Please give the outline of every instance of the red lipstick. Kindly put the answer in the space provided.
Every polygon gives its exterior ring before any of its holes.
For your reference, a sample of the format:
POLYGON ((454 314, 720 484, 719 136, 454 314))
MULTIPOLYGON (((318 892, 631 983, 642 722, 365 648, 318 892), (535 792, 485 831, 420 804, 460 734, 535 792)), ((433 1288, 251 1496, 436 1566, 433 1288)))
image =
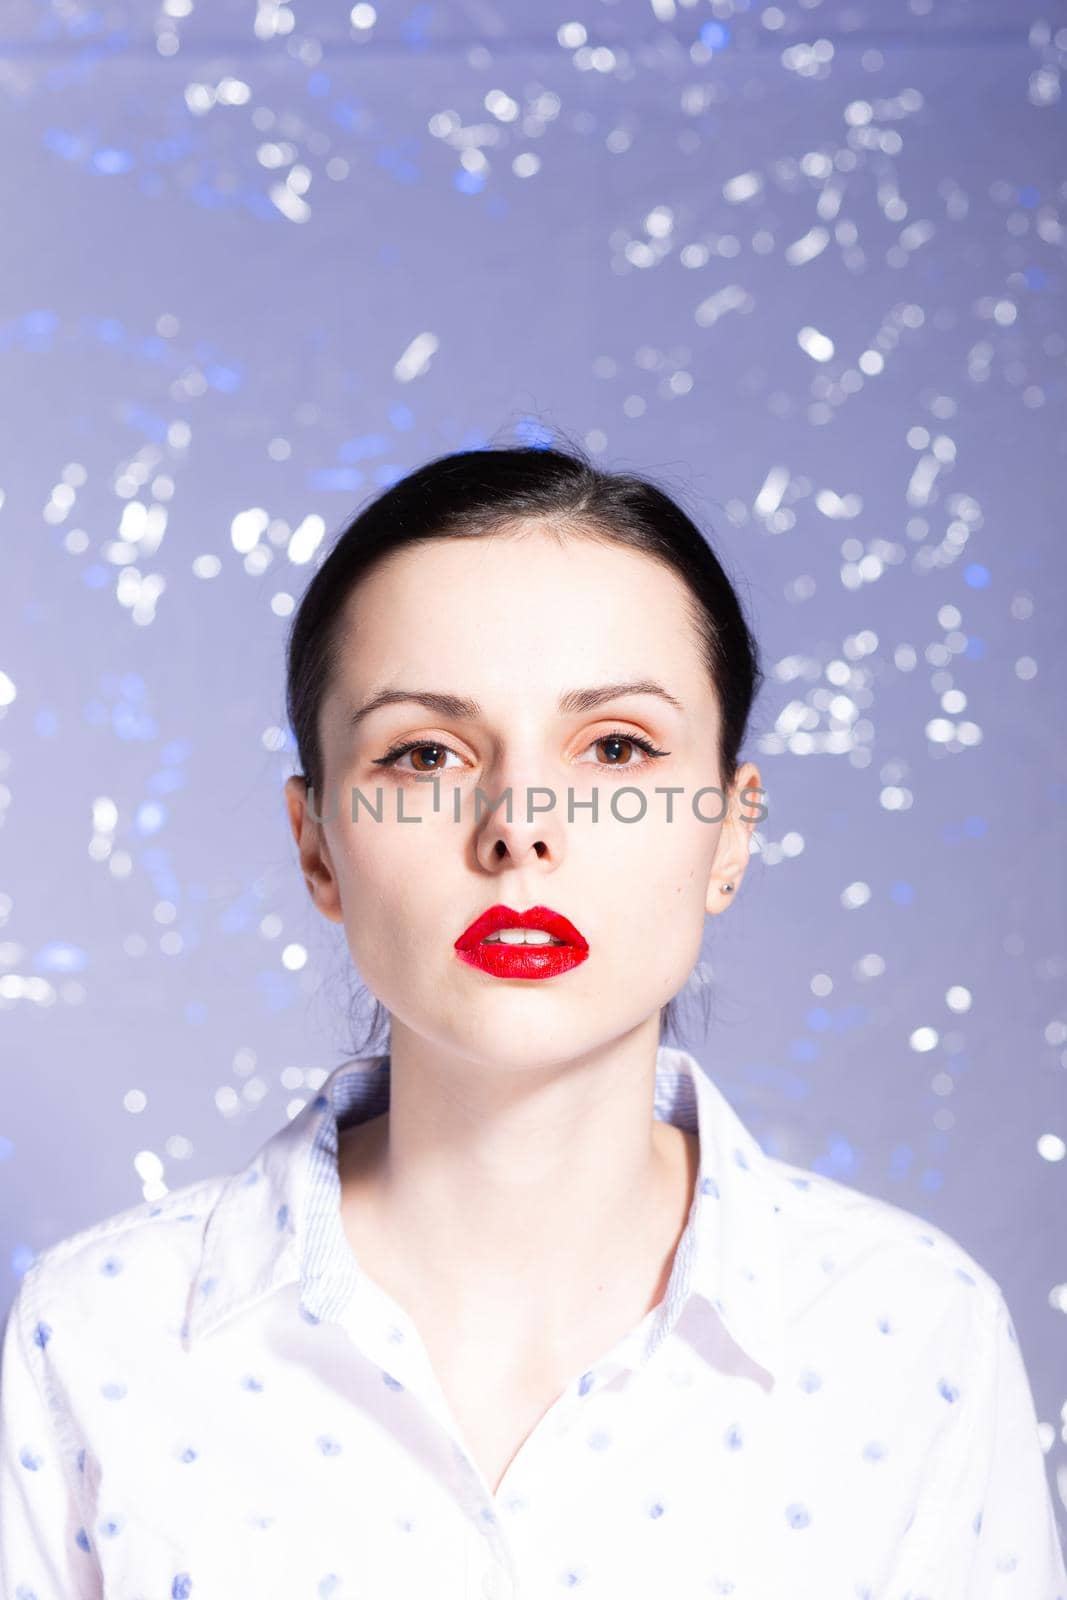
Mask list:
POLYGON ((504 905, 494 905, 472 922, 456 941, 454 947, 460 960, 496 977, 530 979, 556 976, 580 964, 588 957, 588 943, 567 918, 545 906, 535 906, 524 912, 518 912, 504 905), (488 940, 503 929, 536 929, 548 934, 561 943, 511 944, 488 940))

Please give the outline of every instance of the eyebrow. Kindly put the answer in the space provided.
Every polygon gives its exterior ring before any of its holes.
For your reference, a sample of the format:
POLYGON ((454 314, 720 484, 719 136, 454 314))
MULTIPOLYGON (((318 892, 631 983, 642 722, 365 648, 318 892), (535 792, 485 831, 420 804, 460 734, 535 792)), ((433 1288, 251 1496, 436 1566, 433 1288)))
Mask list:
MULTIPOLYGON (((439 692, 402 689, 386 689, 375 695, 351 714, 350 726, 354 728, 374 711, 393 704, 412 702, 419 704, 450 720, 474 719, 482 715, 482 707, 472 699, 439 692)), ((684 714, 683 704, 658 683, 648 680, 639 680, 568 691, 559 698, 558 709, 561 714, 579 714, 593 709, 609 701, 632 695, 655 695, 684 714)))

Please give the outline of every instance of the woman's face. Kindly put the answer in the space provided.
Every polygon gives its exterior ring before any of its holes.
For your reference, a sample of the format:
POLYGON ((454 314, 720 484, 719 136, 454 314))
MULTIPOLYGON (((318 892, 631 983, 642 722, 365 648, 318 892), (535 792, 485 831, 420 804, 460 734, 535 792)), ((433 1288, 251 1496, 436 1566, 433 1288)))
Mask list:
MULTIPOLYGON (((706 912, 723 910, 722 880, 740 884, 755 799, 723 829, 721 794, 696 792, 718 785, 718 708, 687 607, 688 589, 671 571, 640 553, 577 536, 561 539, 526 523, 519 533, 432 541, 393 556, 361 582, 346 607, 341 658, 319 715, 326 793, 312 797, 321 827, 307 815, 302 778, 287 782, 290 816, 310 890, 323 915, 343 923, 355 968, 394 1018, 430 1043, 473 1060, 544 1065, 601 1048, 644 1023, 680 990, 699 956, 706 912), (588 957, 566 972, 540 978, 497 977, 458 958, 454 942, 483 911, 500 903, 516 911, 544 905, 568 918, 588 944, 588 957), (559 707, 573 692, 638 682, 658 684, 674 703, 652 692, 622 693, 590 708, 559 707), (474 707, 430 707, 413 698, 382 705, 353 722, 353 715, 386 690, 452 696, 474 707), (414 741, 420 746, 383 765, 390 751, 414 741), (491 806, 510 786, 513 811, 491 806), (667 753, 651 757, 631 737, 667 753), (484 794, 476 821, 475 790, 484 794)), ((737 785, 760 782, 757 769, 746 764, 737 785)))

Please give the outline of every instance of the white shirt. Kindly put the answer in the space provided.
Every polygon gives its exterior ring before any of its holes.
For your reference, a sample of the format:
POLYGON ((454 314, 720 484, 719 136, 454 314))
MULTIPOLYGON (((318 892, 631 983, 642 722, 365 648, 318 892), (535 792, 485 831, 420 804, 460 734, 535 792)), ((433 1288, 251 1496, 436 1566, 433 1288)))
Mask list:
POLYGON ((663 1302, 560 1394, 514 1455, 495 1496, 467 1452, 411 1317, 358 1267, 339 1218, 338 1128, 387 1109, 390 1058, 343 1064, 243 1170, 140 1204, 43 1251, 22 1277, 5 1327, 0 1372, 0 1598, 25 1600, 546 1600, 574 1589, 588 1600, 709 1600, 1067 1600, 1067 1584, 1029 1382, 999 1285, 948 1235, 908 1212, 768 1156, 688 1052, 660 1048, 654 1113, 699 1134, 700 1173, 663 1302))

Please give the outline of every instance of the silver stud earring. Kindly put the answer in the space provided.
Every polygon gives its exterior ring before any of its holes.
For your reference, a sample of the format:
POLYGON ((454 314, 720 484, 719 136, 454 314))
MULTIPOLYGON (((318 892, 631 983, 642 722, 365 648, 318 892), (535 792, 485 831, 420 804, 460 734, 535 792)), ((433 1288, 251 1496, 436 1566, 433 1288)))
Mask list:
POLYGON ((721 886, 721 893, 728 893, 733 892, 734 886, 733 884, 726 884, 721 886))

